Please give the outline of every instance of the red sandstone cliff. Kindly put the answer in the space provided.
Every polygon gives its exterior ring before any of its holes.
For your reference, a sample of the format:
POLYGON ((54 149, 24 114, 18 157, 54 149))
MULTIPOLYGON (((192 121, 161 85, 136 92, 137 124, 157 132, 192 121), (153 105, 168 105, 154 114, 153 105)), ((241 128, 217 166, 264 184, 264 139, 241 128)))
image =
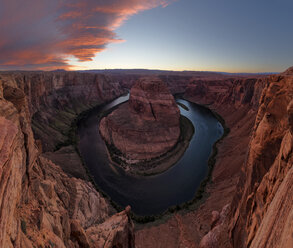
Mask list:
MULTIPOLYGON (((41 155, 34 139, 31 127, 31 114, 36 109, 45 107, 32 102, 49 97, 56 88, 45 91, 34 97, 28 95, 34 91, 27 82, 18 80, 18 75, 1 74, 0 81, 0 209, 0 247, 97 247, 103 242, 106 247, 133 247, 134 238, 132 234, 133 227, 127 211, 111 216, 115 213, 108 201, 101 196, 89 182, 67 176, 60 167, 41 155), (25 88, 26 93, 22 90, 25 88)), ((30 74, 32 84, 36 83, 33 78, 42 78, 44 74, 30 74)), ((43 85, 36 86, 36 92, 38 87, 49 87, 50 82, 44 81, 43 85)), ((56 77, 52 72, 48 77, 56 77)))
POLYGON ((94 74, 71 72, 43 72, 39 73, 27 72, 19 73, 1 73, 0 78, 6 88, 12 86, 17 89, 25 95, 27 100, 29 113, 32 118, 32 126, 35 138, 41 141, 38 143, 42 145, 41 152, 46 152, 44 156, 57 163, 70 175, 84 179, 88 179, 86 172, 81 165, 81 161, 75 150, 71 145, 72 142, 68 140, 68 136, 74 136, 71 125, 79 113, 92 107, 111 100, 126 92, 121 87, 118 79, 114 79, 109 76, 98 74, 94 74), (64 147, 57 152, 52 152, 60 147, 61 144, 64 147))
POLYGON ((260 104, 253 130, 253 132, 248 149, 247 159, 243 167, 243 174, 238 185, 238 189, 232 205, 234 215, 230 224, 230 228, 231 238, 235 247, 293 247, 293 207, 293 178, 292 169, 293 161, 292 154, 293 140, 292 136, 293 102, 293 74, 291 69, 280 75, 272 76, 269 78, 269 82, 264 89, 260 100, 260 104))

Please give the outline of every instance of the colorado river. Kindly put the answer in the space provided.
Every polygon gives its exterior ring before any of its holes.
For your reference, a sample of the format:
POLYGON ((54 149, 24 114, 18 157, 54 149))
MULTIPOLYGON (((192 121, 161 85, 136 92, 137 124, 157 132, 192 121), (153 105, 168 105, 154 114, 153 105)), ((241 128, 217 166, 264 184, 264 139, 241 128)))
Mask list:
POLYGON ((184 154, 178 162, 168 170, 158 175, 145 177, 127 175, 122 169, 111 166, 108 159, 106 147, 98 131, 99 119, 99 115, 105 111, 110 109, 123 102, 127 101, 129 96, 122 96, 104 106, 97 108, 85 119, 80 122, 78 126, 79 144, 79 149, 84 162, 93 178, 100 189, 108 195, 114 202, 123 207, 130 205, 134 213, 138 215, 151 215, 158 214, 164 211, 169 207, 175 205, 191 200, 194 196, 202 180, 206 177, 208 170, 208 160, 212 150, 213 145, 223 134, 223 127, 209 110, 197 105, 182 99, 176 100, 188 107, 188 111, 179 106, 181 113, 191 121, 195 128, 195 132, 189 145, 184 154))

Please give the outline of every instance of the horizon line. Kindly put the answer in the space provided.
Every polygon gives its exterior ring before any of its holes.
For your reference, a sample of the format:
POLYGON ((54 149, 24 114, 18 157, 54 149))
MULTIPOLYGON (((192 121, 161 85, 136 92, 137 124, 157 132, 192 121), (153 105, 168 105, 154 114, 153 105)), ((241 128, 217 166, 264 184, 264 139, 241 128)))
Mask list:
POLYGON ((188 72, 198 72, 209 73, 230 74, 278 74, 283 72, 271 72, 267 71, 263 72, 246 72, 248 71, 242 72, 235 72, 223 71, 203 70, 175 70, 159 69, 139 68, 133 68, 129 69, 121 68, 116 68, 108 69, 110 68, 105 68, 103 69, 97 69, 69 70, 64 69, 46 70, 28 70, 24 69, 14 70, 6 70, 0 69, 0 72, 54 72, 58 71, 77 72, 97 71, 112 71, 119 70, 124 71, 139 70, 152 71, 171 72, 183 72, 181 73, 188 72))

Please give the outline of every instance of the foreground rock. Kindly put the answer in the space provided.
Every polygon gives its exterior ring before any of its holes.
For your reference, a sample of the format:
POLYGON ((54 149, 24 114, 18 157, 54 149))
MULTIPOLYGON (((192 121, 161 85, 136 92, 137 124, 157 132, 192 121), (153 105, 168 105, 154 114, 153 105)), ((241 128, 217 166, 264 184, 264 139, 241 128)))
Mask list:
POLYGON ((167 152, 176 144, 180 135, 180 112, 173 97, 164 83, 158 79, 144 78, 135 84, 131 90, 129 103, 123 104, 106 117, 103 118, 100 123, 100 130, 101 134, 110 148, 117 149, 122 153, 121 159, 123 157, 127 163, 135 163, 141 160, 147 160, 158 157, 167 152))
POLYGON ((127 214, 131 213, 129 205, 125 210, 113 216, 105 222, 101 224, 91 227, 86 230, 86 233, 89 238, 90 242, 89 242, 91 247, 100 247, 109 248, 118 247, 125 248, 134 247, 134 241, 133 230, 134 226, 127 214))

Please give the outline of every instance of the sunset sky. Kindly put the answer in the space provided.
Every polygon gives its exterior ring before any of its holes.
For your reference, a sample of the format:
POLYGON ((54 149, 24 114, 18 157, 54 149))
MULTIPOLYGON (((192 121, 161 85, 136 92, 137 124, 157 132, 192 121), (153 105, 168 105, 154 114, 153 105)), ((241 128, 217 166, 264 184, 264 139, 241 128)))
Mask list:
POLYGON ((76 70, 127 68, 138 68, 172 70, 193 70, 237 72, 280 72, 293 65, 293 0, 247 0, 243 1, 229 0, 70 0, 0 0, 0 70, 14 70, 18 69, 27 70, 52 70, 60 68, 76 70))

